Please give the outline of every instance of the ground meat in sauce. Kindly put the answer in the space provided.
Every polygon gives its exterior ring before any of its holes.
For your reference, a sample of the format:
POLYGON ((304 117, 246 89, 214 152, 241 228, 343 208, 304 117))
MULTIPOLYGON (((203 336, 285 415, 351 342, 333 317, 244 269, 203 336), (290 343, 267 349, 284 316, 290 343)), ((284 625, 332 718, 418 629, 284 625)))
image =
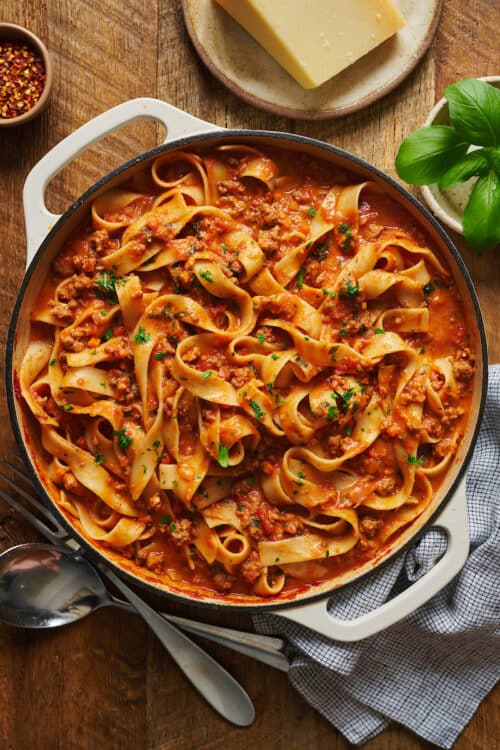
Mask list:
MULTIPOLYGON (((391 403, 402 373, 408 366, 409 356, 400 349, 373 363, 363 362, 363 351, 372 342, 381 310, 409 306, 400 300, 396 285, 373 299, 352 263, 359 246, 389 236, 393 225, 410 234, 411 241, 425 245, 428 240, 411 219, 384 197, 365 189, 360 204, 359 230, 355 216, 339 219, 337 208, 322 216, 322 202, 330 187, 353 182, 347 173, 340 176, 322 162, 295 156, 293 174, 261 180, 243 175, 254 154, 212 151, 211 159, 222 160, 224 179, 209 182, 216 206, 212 215, 200 211, 177 231, 175 223, 161 219, 161 210, 129 242, 129 257, 137 264, 147 252, 153 237, 171 256, 167 266, 144 273, 134 268, 142 287, 134 314, 144 330, 142 344, 154 339, 147 366, 160 375, 148 379, 146 391, 133 359, 141 340, 132 343, 131 322, 125 328, 114 283, 121 283, 119 267, 105 268, 104 258, 119 248, 123 233, 83 227, 72 236, 52 265, 53 282, 59 291, 44 304, 58 325, 62 372, 67 372, 67 355, 101 347, 106 357, 94 366, 102 369, 113 392, 117 430, 105 424, 103 435, 121 445, 110 475, 110 485, 126 498, 136 449, 152 426, 147 417, 155 417, 161 401, 165 418, 170 420, 169 434, 159 431, 153 450, 160 465, 176 464, 175 450, 180 451, 179 479, 190 479, 190 463, 204 430, 214 438, 202 476, 230 478, 226 497, 234 503, 239 526, 251 543, 251 552, 240 565, 207 563, 196 545, 197 509, 154 482, 137 502, 138 518, 154 534, 119 551, 161 578, 169 570, 199 586, 223 593, 249 594, 264 571, 259 554, 259 544, 326 532, 310 528, 307 521, 317 510, 294 502, 302 481, 280 479, 292 502, 281 505, 270 502, 264 489, 267 480, 276 484, 283 456, 292 446, 288 439, 269 433, 258 407, 243 413, 253 433, 242 438, 244 458, 241 464, 224 467, 224 447, 232 457, 233 434, 218 433, 218 424, 242 414, 232 400, 213 403, 190 391, 189 381, 179 400, 175 361, 178 342, 203 332, 200 315, 169 304, 145 318, 144 311, 154 298, 186 294, 206 311, 215 327, 228 331, 241 314, 240 300, 216 296, 197 279, 196 257, 217 262, 227 280, 253 295, 254 328, 241 335, 224 335, 207 349, 195 344, 183 351, 182 360, 208 379, 215 375, 236 393, 251 383, 272 400, 264 402, 279 432, 283 412, 274 412, 274 402, 282 409, 297 387, 306 393, 298 408, 302 418, 315 429, 297 444, 330 460, 352 452, 346 468, 355 478, 343 491, 332 485, 329 472, 320 473, 322 495, 330 508, 354 509, 359 519, 359 542, 347 554, 323 562, 326 577, 363 563, 378 552, 385 513, 364 507, 367 497, 391 497, 403 487, 403 476, 394 447, 424 443, 416 455, 430 468, 458 450, 469 405, 475 360, 457 291, 440 272, 431 293, 422 294, 421 306, 428 307, 433 324, 429 332, 396 333, 413 352, 450 361, 454 380, 448 389, 442 371, 419 364, 402 390, 396 409, 391 403), (353 356, 332 356, 327 376, 320 365, 285 366, 272 383, 263 375, 259 358, 273 355, 273 363, 300 344, 272 319, 290 323, 301 316, 296 294, 320 321, 322 341, 351 348, 353 356), (260 273, 270 272, 300 246, 302 254, 299 272, 277 279, 284 291, 265 296, 252 292, 260 273), (224 234, 237 228, 256 240, 264 255, 263 264, 247 279, 247 268, 241 260, 242 247, 231 247, 224 234), (359 421, 370 401, 384 411, 375 441, 364 447, 359 421), (317 213, 332 226, 308 248, 311 225, 317 213), (326 390, 325 402, 311 410, 307 393, 318 386, 326 390), (443 405, 442 414, 428 406, 427 377, 443 405), (235 353, 256 359, 240 363, 222 342, 236 337, 235 353), (79 317, 90 301, 94 309, 84 321, 79 317), (166 524, 160 517, 175 518, 166 524)), ((29 390, 37 405, 60 424, 60 432, 88 453, 90 418, 71 415, 69 394, 56 403, 45 380, 29 390)), ((399 247, 388 244, 375 267, 391 272, 409 268, 420 257, 399 247)), ((90 492, 67 470, 57 480, 69 495, 91 503, 90 492)), ((157 193, 141 198, 124 212, 132 223, 154 203, 157 193)), ((190 169, 184 163, 161 168, 173 183, 190 169)), ((95 463, 109 470, 98 451, 99 439, 94 431, 95 463)), ((206 497, 203 478, 199 477, 195 499, 206 497)), ((302 584, 289 575, 285 587, 295 589, 302 584)), ((402 315, 391 318, 390 326, 399 331, 402 315)), ((278 174, 291 159, 280 153, 278 174)), ((280 567, 268 567, 270 578, 281 575, 280 567)), ((201 183, 197 172, 187 186, 201 183)), ((307 358, 295 352, 295 362, 307 358)), ((311 331, 300 330, 307 341, 311 331)), ((293 473, 303 469, 292 463, 293 473)), ((417 497, 423 493, 416 481, 417 497)), ((104 397, 92 394, 95 403, 104 397)), ((431 477, 433 489, 440 483, 431 477)))

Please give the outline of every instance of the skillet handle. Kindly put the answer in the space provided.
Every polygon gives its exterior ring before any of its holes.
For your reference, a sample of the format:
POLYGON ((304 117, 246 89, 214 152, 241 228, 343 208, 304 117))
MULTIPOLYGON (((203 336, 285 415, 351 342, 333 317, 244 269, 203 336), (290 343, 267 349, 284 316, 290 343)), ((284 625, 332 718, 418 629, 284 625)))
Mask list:
POLYGON ((344 642, 358 641, 373 635, 391 626, 412 613, 446 586, 465 564, 469 550, 469 540, 465 485, 464 478, 446 507, 434 522, 432 526, 442 528, 448 535, 448 545, 445 553, 432 569, 404 591, 379 607, 366 614, 351 620, 344 620, 330 616, 327 610, 328 598, 311 604, 273 612, 274 614, 296 622, 327 637, 344 642))
POLYGON ((190 115, 167 103, 153 98, 138 98, 118 105, 104 112, 85 124, 69 135, 48 152, 32 169, 26 179, 23 191, 23 198, 27 244, 27 265, 29 265, 37 249, 47 234, 59 219, 61 215, 50 213, 45 204, 45 190, 50 181, 68 164, 87 148, 108 134, 131 122, 144 118, 158 120, 168 129, 164 143, 181 137, 214 130, 223 129, 190 115))

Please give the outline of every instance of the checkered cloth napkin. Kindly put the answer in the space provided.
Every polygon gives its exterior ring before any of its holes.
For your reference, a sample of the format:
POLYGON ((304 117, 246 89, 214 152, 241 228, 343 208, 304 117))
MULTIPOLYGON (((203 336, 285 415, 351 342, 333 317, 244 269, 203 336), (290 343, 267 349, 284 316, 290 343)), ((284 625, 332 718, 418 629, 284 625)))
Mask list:
MULTIPOLYGON (((463 569, 450 584, 411 616, 381 633, 354 644, 346 644, 332 641, 275 615, 254 614, 255 629, 264 634, 281 634, 287 639, 292 666, 289 675, 293 686, 352 743, 358 745, 377 735, 392 722, 398 722, 439 747, 450 748, 481 702, 500 677, 500 365, 491 367, 485 415, 466 482, 471 545, 469 557, 463 569)), ((413 548, 385 567, 379 574, 337 592, 329 602, 329 611, 339 617, 350 619, 371 610, 396 594, 427 571, 445 550, 445 533, 433 528, 413 548)))

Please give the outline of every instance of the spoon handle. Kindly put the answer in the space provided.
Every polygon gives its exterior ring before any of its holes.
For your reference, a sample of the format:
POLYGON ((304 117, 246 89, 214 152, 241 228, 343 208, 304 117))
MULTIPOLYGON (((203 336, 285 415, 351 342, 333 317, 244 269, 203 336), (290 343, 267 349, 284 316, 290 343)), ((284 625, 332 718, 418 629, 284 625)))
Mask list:
POLYGON ((219 664, 196 644, 167 621, 139 597, 111 571, 106 568, 101 568, 102 571, 134 608, 154 632, 165 648, 196 689, 214 709, 228 721, 238 726, 249 726, 255 718, 255 711, 249 696, 237 681, 219 664))

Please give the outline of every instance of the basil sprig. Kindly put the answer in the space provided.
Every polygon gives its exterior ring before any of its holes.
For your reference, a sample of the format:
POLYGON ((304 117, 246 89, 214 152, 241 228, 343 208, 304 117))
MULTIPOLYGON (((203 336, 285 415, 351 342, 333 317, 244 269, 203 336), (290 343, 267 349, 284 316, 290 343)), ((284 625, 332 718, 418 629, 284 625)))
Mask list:
POLYGON ((471 246, 479 253, 492 249, 500 243, 500 90, 485 82, 470 78, 466 78, 446 88, 445 96, 448 101, 451 126, 439 125, 424 126, 407 137, 402 143, 396 157, 396 168, 399 176, 410 184, 421 185, 437 183, 442 190, 473 177, 478 177, 464 210, 462 223, 464 235, 471 246), (472 145, 476 150, 469 151, 472 145))

